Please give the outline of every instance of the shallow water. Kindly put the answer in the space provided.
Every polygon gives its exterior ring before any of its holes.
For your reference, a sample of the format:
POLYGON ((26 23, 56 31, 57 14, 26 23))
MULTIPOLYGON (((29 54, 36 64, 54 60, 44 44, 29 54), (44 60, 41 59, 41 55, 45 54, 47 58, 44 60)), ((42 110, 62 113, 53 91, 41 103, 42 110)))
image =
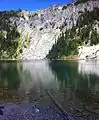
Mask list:
MULTIPOLYGON (((72 112, 74 112, 74 109, 79 109, 85 114, 89 114, 90 112, 83 107, 84 105, 88 106, 88 108, 92 106, 94 111, 96 110, 94 103, 97 103, 97 107, 98 105, 99 97, 99 61, 45 61, 41 60, 39 61, 1 61, 0 64, 0 101, 1 103, 5 102, 24 103, 30 103, 34 101, 39 102, 41 103, 39 104, 45 105, 52 104, 50 99, 45 92, 45 89, 49 90, 52 94, 54 97, 65 110, 72 112), (94 102, 93 104, 92 102, 93 100, 94 102)), ((98 107, 97 109, 97 113, 99 112, 98 107)))

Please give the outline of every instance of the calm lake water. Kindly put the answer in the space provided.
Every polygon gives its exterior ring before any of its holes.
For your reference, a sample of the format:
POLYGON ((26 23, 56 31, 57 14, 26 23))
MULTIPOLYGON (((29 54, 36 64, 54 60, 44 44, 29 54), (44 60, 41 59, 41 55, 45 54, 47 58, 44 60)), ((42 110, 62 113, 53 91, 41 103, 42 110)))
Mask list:
POLYGON ((51 100, 50 99, 45 92, 45 89, 49 90, 57 101, 59 102, 62 107, 67 110, 71 110, 71 111, 76 108, 77 108, 81 109, 83 105, 82 104, 91 104, 89 105, 93 107, 93 109, 95 108, 91 101, 95 100, 93 101, 98 104, 99 98, 99 61, 19 61, 1 61, 0 64, 0 102, 10 102, 23 103, 27 103, 35 101, 37 102, 41 102, 41 104, 51 104, 51 100))

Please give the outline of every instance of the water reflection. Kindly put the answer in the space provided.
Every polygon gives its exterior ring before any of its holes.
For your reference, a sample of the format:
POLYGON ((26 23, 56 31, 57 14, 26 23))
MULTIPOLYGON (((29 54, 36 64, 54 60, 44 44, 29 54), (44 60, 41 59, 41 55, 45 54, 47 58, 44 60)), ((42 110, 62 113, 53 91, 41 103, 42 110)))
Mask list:
POLYGON ((82 75, 84 79, 86 79, 88 86, 87 84, 88 87, 94 95, 97 94, 99 94, 99 69, 98 71, 99 67, 99 61, 93 61, 95 60, 91 61, 93 60, 87 61, 82 61, 84 60, 78 62, 78 72, 82 75))
POLYGON ((34 100, 36 100, 36 101, 41 99, 45 102, 49 102, 49 98, 46 98, 45 88, 51 90, 54 96, 64 107, 68 108, 68 104, 73 104, 72 106, 76 107, 77 105, 80 106, 80 101, 84 101, 91 97, 92 96, 98 99, 99 97, 99 74, 98 69, 99 65, 97 61, 91 61, 87 62, 81 61, 54 61, 31 61, 15 62, 17 61, 11 62, 4 61, 0 62, 0 101, 3 97, 5 98, 10 101, 10 100, 15 99, 22 102, 30 102, 34 100))
POLYGON ((10 89, 16 89, 16 91, 19 87, 20 83, 20 77, 17 70, 16 63, 17 62, 0 62, 0 87, 4 87, 4 86, 9 88, 10 89))
POLYGON ((65 61, 53 61, 49 63, 50 66, 53 72, 57 77, 58 81, 60 81, 60 85, 61 83, 64 87, 65 84, 65 88, 68 87, 69 87, 76 90, 81 89, 86 90, 86 88, 90 89, 94 89, 95 85, 99 83, 98 80, 99 82, 98 78, 99 80, 99 72, 98 70, 99 66, 99 62, 95 61, 91 61, 87 62, 83 61, 73 62, 67 61, 69 62, 65 61))
POLYGON ((46 103, 50 103, 50 102, 49 98, 45 98, 49 96, 46 96, 45 89, 53 89, 53 90, 57 88, 56 80, 54 75, 49 67, 48 62, 49 61, 34 61, 30 62, 26 62, 18 63, 18 69, 21 79, 20 85, 19 87, 19 91, 21 91, 20 93, 24 94, 23 93, 23 92, 27 93, 25 95, 26 97, 30 102, 34 100, 37 101, 38 101, 38 100, 46 103), (28 93, 30 94, 27 94, 28 93))
POLYGON ((78 63, 78 69, 79 73, 84 74, 90 75, 91 74, 97 74, 95 75, 99 76, 99 61, 93 60, 87 61, 83 60, 79 60, 78 63))
POLYGON ((39 84, 42 84, 44 88, 55 88, 55 77, 52 72, 48 65, 48 61, 35 61, 33 62, 26 62, 18 63, 18 69, 21 79, 20 88, 25 89, 30 89, 39 86, 39 84), (21 68, 23 69, 20 69, 21 68))
POLYGON ((20 82, 21 80, 17 70, 16 63, 17 62, 11 62, 1 61, 0 64, 0 102, 3 102, 8 100, 14 98, 13 100, 17 99, 17 95, 16 97, 17 93, 17 89, 19 88, 20 82))
POLYGON ((0 101, 3 97, 3 101, 5 98, 8 99, 16 98, 20 101, 25 102, 30 102, 34 100, 39 100, 42 93, 43 95, 46 88, 49 89, 53 88, 54 90, 57 86, 56 85, 56 81, 55 77, 52 72, 48 65, 48 61, 34 61, 14 62, 16 61, 12 62, 3 61, 1 62, 0 63, 0 89, 1 87, 0 91, 2 94, 2 96, 0 96, 0 101), (7 93, 6 95, 4 94, 7 93), (5 97, 6 96, 8 97, 5 97))
POLYGON ((53 61, 49 63, 50 67, 51 67, 52 71, 54 74, 55 75, 57 76, 58 82, 59 80, 61 85, 62 84, 64 83, 64 87, 76 87, 77 79, 76 79, 78 75, 77 65, 77 61, 76 63, 74 62, 59 61, 53 61))
POLYGON ((71 106, 75 108, 76 107, 81 105, 79 104, 81 101, 85 102, 83 101, 88 102, 86 101, 93 97, 98 99, 97 100, 99 101, 99 77, 98 66, 99 68, 98 62, 93 61, 95 62, 89 61, 91 62, 86 62, 86 63, 82 61, 77 62, 71 61, 51 61, 49 64, 53 72, 57 77, 57 81, 58 79, 60 86, 59 84, 58 96, 56 91, 55 95, 56 93, 56 99, 61 103, 62 107, 63 105, 66 109, 68 104, 74 104, 71 106))

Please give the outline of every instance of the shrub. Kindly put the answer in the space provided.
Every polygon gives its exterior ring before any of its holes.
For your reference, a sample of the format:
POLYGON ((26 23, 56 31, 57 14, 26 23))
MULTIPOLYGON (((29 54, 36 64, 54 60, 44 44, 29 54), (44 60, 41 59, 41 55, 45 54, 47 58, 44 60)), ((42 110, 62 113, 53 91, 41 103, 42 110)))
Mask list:
POLYGON ((88 1, 90 0, 77 0, 74 5, 76 5, 87 2, 88 1))

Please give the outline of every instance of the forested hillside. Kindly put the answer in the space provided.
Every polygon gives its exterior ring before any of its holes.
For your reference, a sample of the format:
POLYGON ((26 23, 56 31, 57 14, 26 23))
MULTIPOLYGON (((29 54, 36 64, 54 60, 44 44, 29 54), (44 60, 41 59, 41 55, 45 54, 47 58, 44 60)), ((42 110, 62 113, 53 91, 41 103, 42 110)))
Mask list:
POLYGON ((94 8, 94 10, 90 12, 86 10, 86 12, 81 14, 78 19, 77 24, 76 26, 73 26, 73 28, 69 30, 67 30, 59 36, 59 37, 56 43, 55 43, 47 56, 47 58, 51 59, 55 59, 62 58, 63 56, 78 55, 78 47, 82 45, 95 45, 99 43, 99 31, 98 33, 99 25, 99 8, 94 8))

